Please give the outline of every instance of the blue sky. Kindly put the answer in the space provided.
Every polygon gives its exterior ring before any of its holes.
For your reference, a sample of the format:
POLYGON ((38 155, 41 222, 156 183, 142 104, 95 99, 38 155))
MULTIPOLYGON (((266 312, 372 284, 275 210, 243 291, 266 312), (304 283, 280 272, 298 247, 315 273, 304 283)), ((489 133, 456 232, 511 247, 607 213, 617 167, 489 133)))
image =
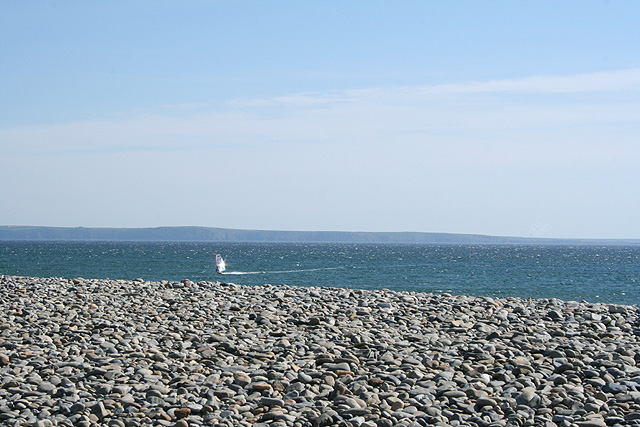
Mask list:
POLYGON ((547 237, 640 238, 640 30, 640 3, 633 1, 414 2, 274 1, 4 2, 0 11, 0 224, 136 227, 172 225, 196 225, 256 229, 379 231, 423 231, 547 237))

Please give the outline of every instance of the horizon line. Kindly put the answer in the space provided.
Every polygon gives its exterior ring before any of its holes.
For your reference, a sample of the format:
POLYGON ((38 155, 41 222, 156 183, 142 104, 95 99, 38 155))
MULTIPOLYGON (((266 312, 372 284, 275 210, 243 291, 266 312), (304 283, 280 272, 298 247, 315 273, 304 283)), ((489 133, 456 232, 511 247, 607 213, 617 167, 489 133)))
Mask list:
POLYGON ((394 235, 402 234, 425 235, 444 235, 453 237, 458 236, 464 236, 495 239, 510 239, 532 241, 546 242, 550 241, 557 242, 563 241, 582 242, 625 242, 635 244, 640 243, 640 238, 618 238, 602 237, 598 238, 588 237, 555 237, 533 236, 496 235, 480 233, 471 233, 436 231, 366 231, 362 230, 358 231, 334 230, 296 230, 274 229, 242 228, 210 226, 194 225, 172 225, 135 227, 131 226, 58 226, 26 225, 17 225, 0 225, 0 229, 56 229, 75 230, 79 229, 94 230, 122 230, 126 231, 141 230, 180 229, 212 229, 224 231, 274 233, 323 234, 328 234, 332 233, 345 234, 394 235))

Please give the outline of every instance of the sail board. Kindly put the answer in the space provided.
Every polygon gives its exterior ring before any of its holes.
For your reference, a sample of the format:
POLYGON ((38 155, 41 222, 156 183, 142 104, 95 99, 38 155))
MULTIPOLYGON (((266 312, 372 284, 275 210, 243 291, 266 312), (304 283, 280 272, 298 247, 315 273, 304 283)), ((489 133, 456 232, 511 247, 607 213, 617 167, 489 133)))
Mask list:
POLYGON ((220 254, 216 254, 216 271, 218 274, 222 274, 226 269, 224 260, 223 259, 220 254))

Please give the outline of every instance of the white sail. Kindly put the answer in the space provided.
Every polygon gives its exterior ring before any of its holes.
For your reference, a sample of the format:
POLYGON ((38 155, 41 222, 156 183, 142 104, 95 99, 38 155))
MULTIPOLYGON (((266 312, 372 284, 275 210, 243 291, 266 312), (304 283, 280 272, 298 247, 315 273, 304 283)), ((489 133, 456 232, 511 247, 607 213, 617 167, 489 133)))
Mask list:
POLYGON ((223 259, 220 254, 216 254, 216 269, 217 273, 221 274, 222 273, 226 270, 225 263, 223 259))

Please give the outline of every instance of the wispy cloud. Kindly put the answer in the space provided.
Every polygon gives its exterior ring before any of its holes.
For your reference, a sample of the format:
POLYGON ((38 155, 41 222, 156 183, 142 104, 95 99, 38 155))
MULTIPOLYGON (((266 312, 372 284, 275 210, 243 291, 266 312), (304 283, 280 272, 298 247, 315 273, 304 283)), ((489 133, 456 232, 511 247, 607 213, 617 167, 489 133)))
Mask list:
POLYGON ((621 70, 597 72, 560 76, 533 76, 522 78, 430 85, 423 85, 403 87, 357 89, 331 93, 305 93, 267 98, 236 100, 229 104, 235 107, 252 107, 285 106, 309 107, 368 100, 389 101, 397 102, 409 99, 414 101, 427 98, 434 95, 466 95, 496 93, 533 94, 555 94, 640 91, 640 69, 621 70))
POLYGON ((620 129, 636 126, 640 119, 640 102, 633 102, 627 93, 640 91, 640 68, 565 76, 542 76, 494 81, 392 88, 375 88, 328 93, 310 93, 230 102, 224 109, 214 110, 199 104, 163 106, 161 113, 139 115, 118 120, 100 120, 4 129, 0 129, 0 152, 4 154, 50 154, 181 150, 185 151, 202 150, 223 145, 234 146, 269 143, 277 141, 358 145, 379 143, 412 144, 428 141, 433 144, 444 141, 448 143, 467 144, 474 141, 530 141, 534 138, 555 140, 561 134, 584 135, 588 140, 611 131, 611 126, 617 126, 617 141, 623 141, 636 136, 620 129), (578 101, 566 100, 561 97, 568 93, 584 94, 578 101), (603 92, 610 93, 604 100, 600 96, 603 92), (522 94, 514 99, 509 94, 522 94))
MULTIPOLYGON (((504 92, 534 94, 551 94, 591 92, 605 92, 636 91, 640 90, 640 68, 623 70, 587 73, 564 76, 534 76, 517 79, 510 79, 481 82, 476 82, 427 86, 417 89, 421 94, 442 93, 497 93, 504 92)), ((414 91, 410 87, 407 91, 414 91)))

